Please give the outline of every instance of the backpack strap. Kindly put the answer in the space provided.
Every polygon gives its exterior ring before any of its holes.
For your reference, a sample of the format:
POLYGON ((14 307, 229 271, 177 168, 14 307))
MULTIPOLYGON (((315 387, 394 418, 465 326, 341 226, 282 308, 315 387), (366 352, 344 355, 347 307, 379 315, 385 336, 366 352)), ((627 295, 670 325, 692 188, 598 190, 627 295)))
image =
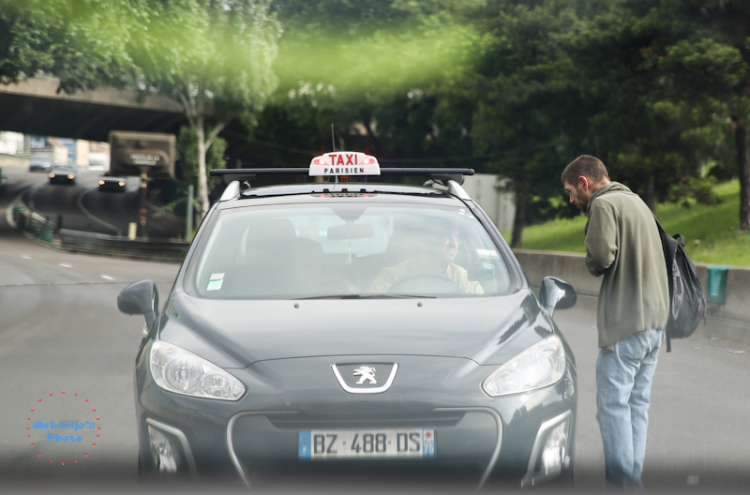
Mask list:
MULTIPOLYGON (((663 238, 663 236, 667 235, 663 228, 658 220, 654 214, 654 218, 660 234, 660 238, 663 238)), ((671 352, 671 339, 668 332, 667 333, 665 328, 666 343, 667 345, 667 353, 671 352)), ((668 278, 669 286, 670 306, 671 308, 672 286, 672 280, 670 275, 668 278)), ((673 237, 684 246, 684 237, 680 234, 678 234, 673 237)), ((665 262, 667 257, 667 248, 662 240, 662 246, 664 251, 665 257, 665 262)), ((668 274, 671 274, 668 265, 667 270, 668 274)))

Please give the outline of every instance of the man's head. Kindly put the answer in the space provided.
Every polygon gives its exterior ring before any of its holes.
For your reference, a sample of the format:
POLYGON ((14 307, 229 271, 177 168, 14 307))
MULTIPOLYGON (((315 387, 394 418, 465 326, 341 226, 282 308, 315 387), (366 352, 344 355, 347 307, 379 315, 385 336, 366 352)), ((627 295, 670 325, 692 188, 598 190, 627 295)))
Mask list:
POLYGON ((420 236, 421 241, 420 246, 420 254, 429 258, 435 263, 448 265, 453 262, 458 252, 459 242, 459 231, 455 224, 447 221, 438 220, 424 228, 424 235, 420 236))
POLYGON ((581 155, 566 166, 562 174, 561 179, 565 188, 570 193, 570 202, 574 204, 581 210, 585 210, 588 202, 596 189, 609 183, 610 181, 606 168, 602 161, 595 157, 590 155, 581 155))

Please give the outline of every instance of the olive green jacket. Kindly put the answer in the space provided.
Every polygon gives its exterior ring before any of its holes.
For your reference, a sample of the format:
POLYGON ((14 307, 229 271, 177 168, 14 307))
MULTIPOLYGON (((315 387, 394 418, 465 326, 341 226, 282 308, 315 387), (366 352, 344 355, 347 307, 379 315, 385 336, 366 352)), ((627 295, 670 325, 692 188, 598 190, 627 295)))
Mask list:
POLYGON ((593 276, 604 276, 599 294, 597 324, 600 348, 607 347, 641 331, 651 328, 665 329, 668 319, 670 304, 666 265, 659 232, 652 212, 639 196, 620 183, 612 182, 595 190, 587 206, 588 221, 585 228, 586 266, 593 276))

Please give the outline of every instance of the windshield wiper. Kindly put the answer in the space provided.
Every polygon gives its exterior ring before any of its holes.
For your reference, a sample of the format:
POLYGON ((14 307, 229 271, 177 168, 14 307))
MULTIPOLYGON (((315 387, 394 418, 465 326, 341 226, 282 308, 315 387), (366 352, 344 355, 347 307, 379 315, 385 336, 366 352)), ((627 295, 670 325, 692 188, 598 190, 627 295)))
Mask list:
POLYGON ((385 293, 383 294, 379 293, 377 294, 346 294, 334 295, 314 296, 295 298, 295 300, 329 299, 390 299, 394 298, 398 299, 403 298, 436 298, 436 296, 401 294, 389 294, 385 293))

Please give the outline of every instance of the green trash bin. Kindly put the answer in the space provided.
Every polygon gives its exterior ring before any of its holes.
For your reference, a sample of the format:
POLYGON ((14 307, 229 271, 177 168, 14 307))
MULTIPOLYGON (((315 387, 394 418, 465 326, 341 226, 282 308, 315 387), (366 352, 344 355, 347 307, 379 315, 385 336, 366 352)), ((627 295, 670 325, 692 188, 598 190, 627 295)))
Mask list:
POLYGON ((727 273, 731 267, 726 265, 708 266, 707 269, 708 276, 707 291, 707 301, 712 303, 725 304, 726 294, 726 285, 727 273))

